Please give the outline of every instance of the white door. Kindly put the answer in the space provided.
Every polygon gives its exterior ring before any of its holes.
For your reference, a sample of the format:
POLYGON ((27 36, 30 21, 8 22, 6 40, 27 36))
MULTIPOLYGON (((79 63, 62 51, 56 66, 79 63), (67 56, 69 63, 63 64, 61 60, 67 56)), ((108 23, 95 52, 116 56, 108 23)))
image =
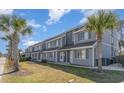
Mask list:
POLYGON ((64 52, 60 52, 60 61, 63 62, 64 62, 64 55, 65 57, 64 52))

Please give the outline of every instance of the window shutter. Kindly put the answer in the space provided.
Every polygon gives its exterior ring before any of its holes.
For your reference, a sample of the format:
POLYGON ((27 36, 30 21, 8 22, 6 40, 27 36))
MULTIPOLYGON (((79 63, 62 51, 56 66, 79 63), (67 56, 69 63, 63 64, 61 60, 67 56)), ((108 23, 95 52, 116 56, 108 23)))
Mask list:
POLYGON ((89 49, 86 49, 86 58, 89 58, 89 49))
POLYGON ((72 32, 72 41, 74 41, 74 34, 72 32))

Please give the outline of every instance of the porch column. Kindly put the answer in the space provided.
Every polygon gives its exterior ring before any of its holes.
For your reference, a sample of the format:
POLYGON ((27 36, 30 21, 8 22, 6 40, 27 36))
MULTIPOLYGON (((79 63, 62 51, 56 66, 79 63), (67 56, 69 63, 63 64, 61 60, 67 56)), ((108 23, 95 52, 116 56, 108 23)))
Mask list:
POLYGON ((57 51, 55 52, 56 54, 56 64, 57 62, 58 56, 57 55, 57 51))
POLYGON ((66 59, 66 63, 68 63, 68 58, 67 54, 68 54, 66 50, 66 57, 65 55, 66 59))
POLYGON ((48 57, 47 56, 48 56, 46 51, 46 57, 45 59, 48 60, 48 57))
POLYGON ((75 50, 71 50, 70 53, 70 63, 73 63, 74 51, 75 50))
POLYGON ((94 56, 95 58, 94 53, 94 48, 92 48, 92 67, 94 67, 94 56))

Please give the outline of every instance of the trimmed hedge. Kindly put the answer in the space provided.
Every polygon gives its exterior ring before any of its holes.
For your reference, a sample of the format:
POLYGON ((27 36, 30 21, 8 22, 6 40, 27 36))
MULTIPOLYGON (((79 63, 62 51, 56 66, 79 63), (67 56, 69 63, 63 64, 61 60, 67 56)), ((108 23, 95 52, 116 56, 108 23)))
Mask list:
POLYGON ((40 62, 45 63, 49 62, 45 59, 44 59, 40 62))

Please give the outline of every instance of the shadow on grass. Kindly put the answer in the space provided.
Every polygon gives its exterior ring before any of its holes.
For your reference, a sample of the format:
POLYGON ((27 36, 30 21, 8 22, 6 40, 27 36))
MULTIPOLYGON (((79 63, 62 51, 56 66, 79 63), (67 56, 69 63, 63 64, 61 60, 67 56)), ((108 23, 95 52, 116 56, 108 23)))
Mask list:
POLYGON ((44 66, 47 66, 55 69, 64 71, 65 72, 73 74, 80 77, 85 78, 92 81, 99 83, 118 83, 124 81, 124 72, 116 71, 109 71, 105 70, 101 73, 98 72, 92 69, 83 68, 79 67, 68 66, 56 64, 48 63, 38 63, 38 62, 36 63, 44 66))
POLYGON ((9 71, 11 72, 6 72, 2 74, 0 74, 0 76, 1 76, 14 73, 18 71, 9 71))

